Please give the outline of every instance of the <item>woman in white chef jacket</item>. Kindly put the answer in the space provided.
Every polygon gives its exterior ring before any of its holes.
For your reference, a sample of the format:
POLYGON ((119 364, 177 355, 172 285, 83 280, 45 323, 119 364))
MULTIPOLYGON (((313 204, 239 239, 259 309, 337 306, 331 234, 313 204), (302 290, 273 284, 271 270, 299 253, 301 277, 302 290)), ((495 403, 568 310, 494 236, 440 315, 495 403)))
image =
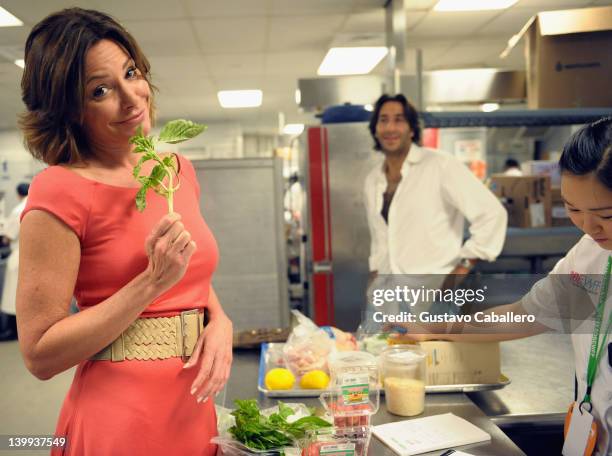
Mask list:
MULTIPOLYGON (((416 334, 425 327, 406 324, 408 331, 406 337, 418 340, 441 339, 464 341, 493 341, 510 340, 554 330, 562 331, 571 325, 576 375, 578 383, 577 404, 584 399, 587 388, 587 370, 595 325, 595 314, 609 257, 612 253, 612 118, 606 118, 580 129, 568 140, 559 162, 562 174, 561 191, 569 217, 585 234, 566 256, 557 263, 551 274, 536 283, 520 301, 488 310, 485 314, 506 315, 510 312, 518 316, 532 315, 536 317, 535 322, 512 323, 454 324, 452 330, 453 334, 441 334, 448 329, 446 325, 426 325, 429 334, 416 334)), ((590 394, 591 413, 598 429, 598 435, 593 455, 612 456, 612 343, 607 335, 612 307, 612 284, 610 290, 604 302, 599 340, 601 358, 598 363, 592 362, 597 367, 590 394)))
POLYGON ((25 183, 20 183, 16 189, 18 197, 20 201, 12 210, 6 221, 4 236, 9 239, 11 251, 6 266, 2 296, 1 307, 2 312, 8 315, 9 322, 8 327, 3 331, 2 336, 7 339, 16 338, 15 314, 16 315, 15 305, 18 275, 19 255, 19 238, 20 216, 26 205, 29 188, 29 184, 25 183))

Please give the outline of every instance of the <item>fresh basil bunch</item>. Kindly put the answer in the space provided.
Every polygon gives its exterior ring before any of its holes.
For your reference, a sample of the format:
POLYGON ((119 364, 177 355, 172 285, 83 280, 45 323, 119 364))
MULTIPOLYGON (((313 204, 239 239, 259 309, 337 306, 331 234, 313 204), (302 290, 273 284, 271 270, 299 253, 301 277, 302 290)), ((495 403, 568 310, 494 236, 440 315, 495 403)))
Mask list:
POLYGON ((168 122, 162 129, 158 138, 144 135, 140 125, 137 130, 136 135, 132 136, 129 141, 135 145, 134 153, 143 154, 134 168, 133 173, 134 177, 141 185, 136 197, 136 205, 138 210, 142 212, 146 206, 146 194, 149 189, 162 196, 167 200, 169 213, 173 213, 173 196, 180 186, 178 161, 174 154, 161 158, 155 150, 155 142, 161 142, 171 144, 176 144, 190 139, 202 133, 207 127, 187 120, 179 119, 168 122), (156 162, 149 175, 140 175, 143 164, 151 160, 156 162))

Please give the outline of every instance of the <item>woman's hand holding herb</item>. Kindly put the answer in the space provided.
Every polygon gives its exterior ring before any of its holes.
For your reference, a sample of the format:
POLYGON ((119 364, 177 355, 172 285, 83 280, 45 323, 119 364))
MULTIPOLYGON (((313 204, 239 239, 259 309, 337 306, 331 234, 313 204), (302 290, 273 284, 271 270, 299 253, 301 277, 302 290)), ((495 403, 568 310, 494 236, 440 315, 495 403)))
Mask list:
POLYGON ((146 272, 155 287, 162 293, 169 289, 181 280, 185 273, 192 255, 196 249, 196 244, 191 239, 190 233, 186 231, 181 221, 181 216, 175 212, 164 216, 153 229, 145 241, 145 248, 149 261, 146 272))

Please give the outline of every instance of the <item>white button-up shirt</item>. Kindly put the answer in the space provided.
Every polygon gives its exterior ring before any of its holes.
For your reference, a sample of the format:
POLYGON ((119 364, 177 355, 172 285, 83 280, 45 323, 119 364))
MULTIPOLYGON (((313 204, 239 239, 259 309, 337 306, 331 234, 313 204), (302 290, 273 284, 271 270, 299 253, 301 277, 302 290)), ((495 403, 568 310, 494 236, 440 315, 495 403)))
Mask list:
POLYGON ((389 211, 387 224, 381 215, 383 204, 383 193, 388 188, 383 165, 377 165, 368 175, 365 181, 365 204, 371 237, 371 249, 368 268, 381 274, 448 274, 463 258, 493 261, 501 251, 505 238, 507 223, 507 213, 497 199, 471 172, 465 165, 450 155, 441 151, 423 148, 413 143, 401 169, 402 178, 395 192, 389 211), (470 238, 463 244, 465 218, 470 222, 470 238))

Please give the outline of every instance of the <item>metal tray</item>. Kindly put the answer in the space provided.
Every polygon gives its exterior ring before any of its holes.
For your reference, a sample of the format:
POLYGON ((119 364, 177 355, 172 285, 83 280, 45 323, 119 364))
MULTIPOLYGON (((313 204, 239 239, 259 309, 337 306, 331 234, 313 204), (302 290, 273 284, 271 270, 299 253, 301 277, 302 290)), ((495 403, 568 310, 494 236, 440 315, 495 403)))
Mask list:
MULTIPOLYGON (((270 398, 316 397, 320 396, 324 392, 329 390, 295 388, 290 390, 269 390, 265 387, 264 380, 266 372, 273 367, 279 367, 279 365, 272 360, 270 354, 270 349, 281 349, 284 343, 262 343, 261 348, 258 381, 258 390, 270 398)), ((426 393, 436 394, 437 393, 464 393, 495 390, 501 389, 511 383, 510 379, 502 374, 498 382, 489 384, 464 384, 442 385, 426 385, 426 393)), ((384 395, 384 389, 380 392, 384 395)))

